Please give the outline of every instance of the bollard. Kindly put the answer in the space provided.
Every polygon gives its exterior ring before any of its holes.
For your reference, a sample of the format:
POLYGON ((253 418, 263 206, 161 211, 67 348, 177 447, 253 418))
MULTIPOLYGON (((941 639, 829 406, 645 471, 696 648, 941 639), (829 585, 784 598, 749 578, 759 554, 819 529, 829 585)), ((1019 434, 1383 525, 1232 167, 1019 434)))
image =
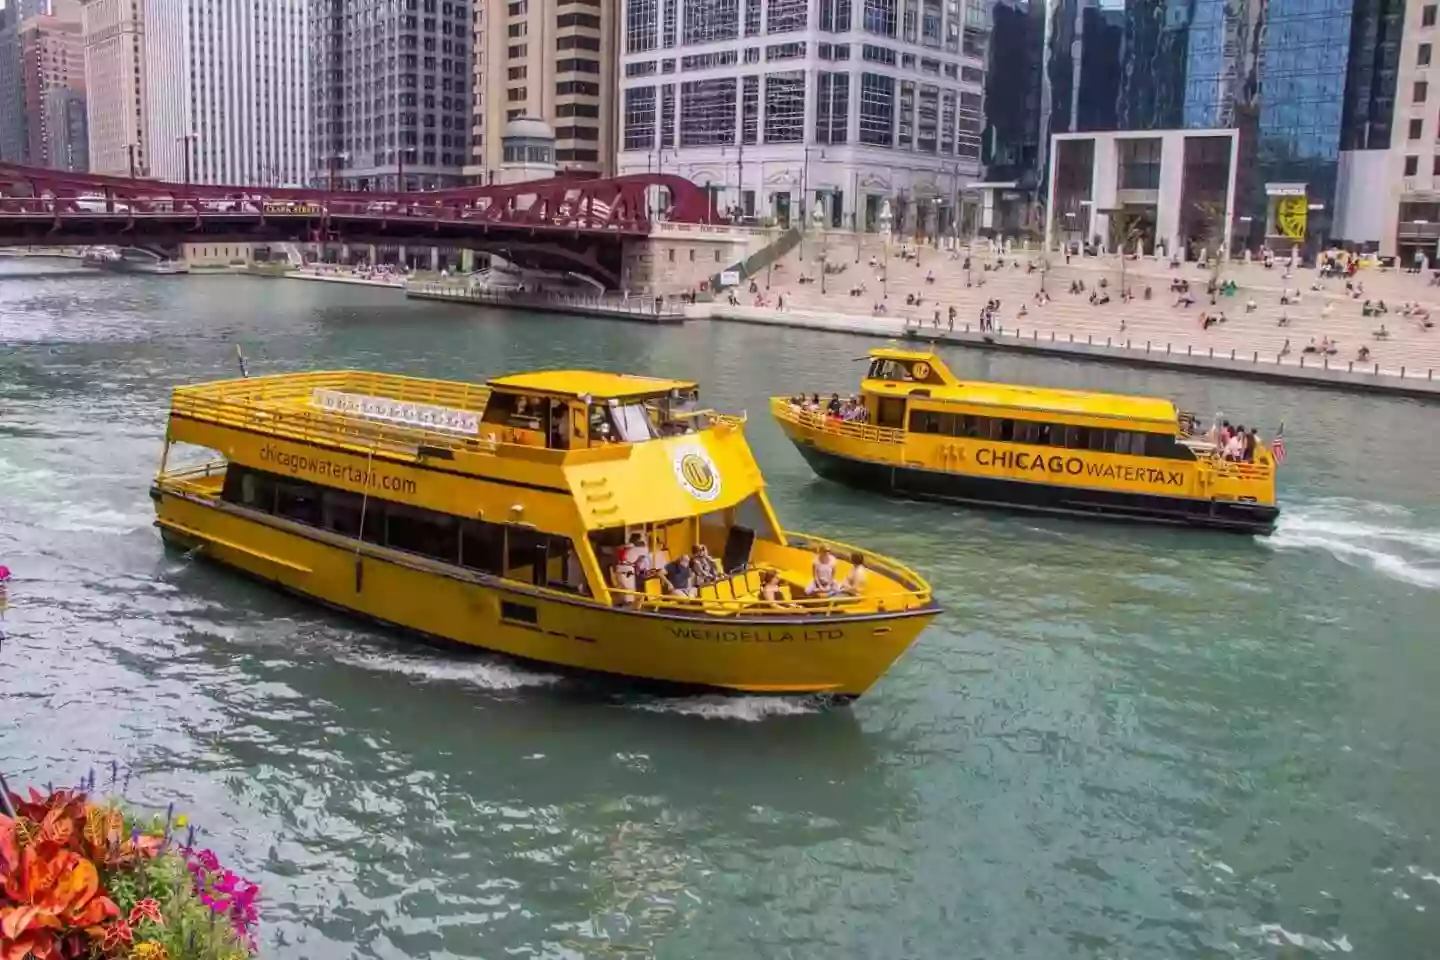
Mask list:
POLYGON ((1109 348, 1111 347, 1111 338, 1107 336, 1106 343, 1106 347, 1109 348))
POLYGON ((1236 358, 1236 352, 1234 348, 1232 348, 1230 359, 1233 362, 1236 358))
POLYGON ((1299 359, 1299 366, 1303 369, 1305 365, 1305 356, 1302 354, 1299 359))
POLYGON ((1171 344, 1167 341, 1166 348, 1166 353, 1168 356, 1171 352, 1171 344))
POLYGON ((1400 377, 1403 379, 1405 376, 1406 369, 1403 365, 1400 369, 1400 377))
POLYGON ((1151 349, 1151 342, 1147 339, 1145 348, 1147 355, 1151 349))
POLYGON ((1192 356, 1193 354, 1193 345, 1187 344, 1187 357, 1192 356))
POLYGON ((1427 375, 1427 379, 1433 381, 1433 368, 1430 368, 1427 375))
POLYGON ((1209 348, 1208 355, 1210 360, 1214 358, 1214 353, 1213 346, 1209 348))
POLYGON ((967 322, 964 327, 964 332, 967 334, 971 333, 970 332, 970 328, 968 322, 967 322))
POLYGON ((1074 336, 1073 332, 1069 334, 1069 342, 1073 344, 1074 342, 1074 336))
POLYGON ((1258 351, 1255 351, 1252 360, 1252 364, 1258 364, 1258 351))
POLYGON ((1056 338, 1056 336, 1055 331, 1052 330, 1050 337, 1051 343, 1055 342, 1056 338))
POLYGON ((1354 369, 1354 361, 1349 361, 1347 365, 1347 373, 1353 373, 1354 369))
POLYGON ((1324 370, 1328 371, 1328 355, 1322 359, 1322 366, 1324 370))
POLYGON ((1379 376, 1379 366, 1377 361, 1374 366, 1374 375, 1379 376))
MULTIPOLYGON (((1034 330, 1032 339, 1035 341, 1038 341, 1038 330, 1034 330)), ((1052 336, 1053 339, 1053 333, 1052 336)))
POLYGON ((1127 350, 1131 349, 1132 344, 1131 340, 1127 339, 1126 344, 1126 348, 1127 350))

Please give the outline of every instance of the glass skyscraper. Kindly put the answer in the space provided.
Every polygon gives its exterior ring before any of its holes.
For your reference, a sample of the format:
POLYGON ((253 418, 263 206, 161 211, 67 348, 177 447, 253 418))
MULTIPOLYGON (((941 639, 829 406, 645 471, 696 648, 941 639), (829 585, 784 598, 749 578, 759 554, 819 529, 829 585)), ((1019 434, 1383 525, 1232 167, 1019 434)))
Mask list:
MULTIPOLYGON (((1041 35, 1029 36, 1029 63, 1039 62, 1043 104, 1028 117, 1042 145, 1055 133, 1174 129, 1237 128, 1240 132, 1237 239, 1255 247, 1264 241, 1268 194, 1303 184, 1310 202, 1309 237, 1316 244, 1330 239, 1341 151, 1388 148, 1404 0, 1047 0, 1041 35)), ((1040 146, 1037 173, 1043 177, 1045 146, 1040 146)), ((996 115, 989 125, 998 131, 1004 126, 996 115)))

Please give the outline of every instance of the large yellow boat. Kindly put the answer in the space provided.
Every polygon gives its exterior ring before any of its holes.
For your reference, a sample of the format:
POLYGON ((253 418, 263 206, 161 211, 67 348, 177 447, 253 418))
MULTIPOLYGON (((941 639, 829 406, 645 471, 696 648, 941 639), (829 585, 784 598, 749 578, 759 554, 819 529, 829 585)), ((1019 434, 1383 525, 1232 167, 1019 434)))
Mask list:
POLYGON ((959 380, 934 353, 884 348, 870 351, 870 365, 850 419, 834 416, 822 397, 820 409, 791 397, 772 398, 771 412, 818 475, 856 487, 907 496, 1075 515, 1097 515, 1267 534, 1273 531, 1279 512, 1275 502, 1275 458, 1270 448, 1257 440, 1245 461, 1225 459, 1211 437, 1195 434, 1196 423, 1168 400, 959 380))
POLYGON ((163 537, 189 550, 336 607, 428 635, 544 663, 685 687, 852 698, 869 689, 938 612, 927 583, 900 563, 824 539, 782 530, 737 417, 700 409, 695 383, 579 370, 505 376, 482 386, 359 372, 288 374, 218 382, 175 389, 161 468, 152 492, 163 537), (178 467, 174 445, 203 450, 191 465, 178 467))

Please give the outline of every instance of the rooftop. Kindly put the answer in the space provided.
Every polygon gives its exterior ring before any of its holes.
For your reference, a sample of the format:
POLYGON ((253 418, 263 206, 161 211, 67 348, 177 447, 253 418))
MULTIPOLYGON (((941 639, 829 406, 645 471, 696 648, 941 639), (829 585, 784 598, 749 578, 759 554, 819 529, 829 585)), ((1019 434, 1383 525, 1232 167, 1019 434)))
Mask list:
POLYGON ((650 397, 668 393, 673 390, 693 390, 698 385, 693 381, 674 380, 587 370, 554 370, 519 374, 492 379, 488 383, 492 388, 509 391, 521 391, 555 396, 576 397, 587 396, 603 399, 620 399, 650 397))

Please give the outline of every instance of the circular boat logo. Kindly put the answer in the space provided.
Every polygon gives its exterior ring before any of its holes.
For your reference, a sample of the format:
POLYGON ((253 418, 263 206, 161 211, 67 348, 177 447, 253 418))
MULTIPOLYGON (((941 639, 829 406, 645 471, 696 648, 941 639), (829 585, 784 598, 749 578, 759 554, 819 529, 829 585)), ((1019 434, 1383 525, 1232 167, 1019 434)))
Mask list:
POLYGON ((695 498, 702 501, 713 501, 719 496, 721 487, 720 475, 714 463, 705 451, 692 448, 679 453, 674 463, 675 471, 680 484, 695 498))
POLYGON ((912 377, 917 380, 923 380, 927 379, 930 373, 930 368, 927 362, 921 361, 915 363, 912 367, 912 377))

